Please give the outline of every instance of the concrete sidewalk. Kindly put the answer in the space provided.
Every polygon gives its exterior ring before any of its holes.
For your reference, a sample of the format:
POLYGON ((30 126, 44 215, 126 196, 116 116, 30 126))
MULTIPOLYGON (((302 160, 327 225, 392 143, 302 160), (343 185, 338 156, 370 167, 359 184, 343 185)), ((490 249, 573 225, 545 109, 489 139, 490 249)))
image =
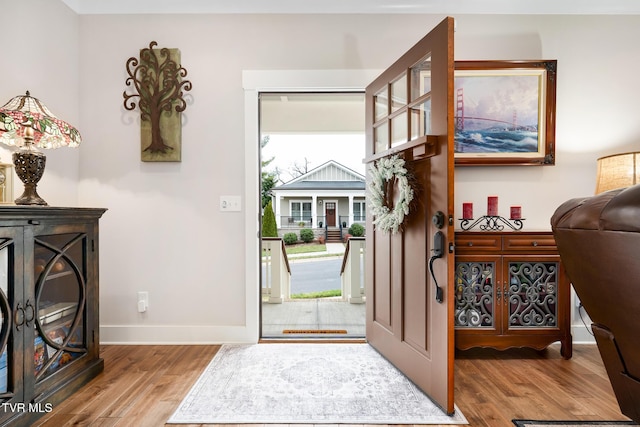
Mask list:
POLYGON ((333 338, 363 338, 365 334, 365 304, 352 304, 337 298, 324 298, 320 299, 299 299, 286 301, 281 304, 262 303, 262 338, 301 338, 310 339, 333 338))

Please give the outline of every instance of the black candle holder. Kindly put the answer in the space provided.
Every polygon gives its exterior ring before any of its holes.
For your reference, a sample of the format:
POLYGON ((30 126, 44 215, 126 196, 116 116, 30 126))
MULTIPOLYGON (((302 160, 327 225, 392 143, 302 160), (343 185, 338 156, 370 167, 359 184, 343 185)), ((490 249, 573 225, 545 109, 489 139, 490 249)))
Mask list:
POLYGON ((475 220, 473 219, 460 219, 462 231, 468 231, 477 226, 483 231, 502 231, 505 227, 505 225, 516 231, 521 230, 525 219, 508 219, 501 216, 491 216, 485 215, 475 220))

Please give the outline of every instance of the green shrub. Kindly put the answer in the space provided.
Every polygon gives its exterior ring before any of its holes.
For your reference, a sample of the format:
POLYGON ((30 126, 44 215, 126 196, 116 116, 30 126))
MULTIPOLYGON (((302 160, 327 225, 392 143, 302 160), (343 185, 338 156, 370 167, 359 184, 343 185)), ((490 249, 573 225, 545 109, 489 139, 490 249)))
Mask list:
POLYGON ((348 233, 352 235, 354 237, 360 237, 364 236, 365 230, 364 226, 360 224, 354 223, 356 224, 352 224, 348 231, 348 233))
POLYGON ((284 243, 288 245, 296 243, 298 240, 297 234, 292 232, 284 234, 283 239, 284 243))
POLYGON ((313 231, 310 229, 306 228, 300 230, 300 238, 303 242, 308 243, 314 240, 315 236, 313 231))
POLYGON ((274 211, 273 213, 272 203, 270 200, 264 210, 262 222, 262 237, 278 237, 277 230, 277 226, 274 211))

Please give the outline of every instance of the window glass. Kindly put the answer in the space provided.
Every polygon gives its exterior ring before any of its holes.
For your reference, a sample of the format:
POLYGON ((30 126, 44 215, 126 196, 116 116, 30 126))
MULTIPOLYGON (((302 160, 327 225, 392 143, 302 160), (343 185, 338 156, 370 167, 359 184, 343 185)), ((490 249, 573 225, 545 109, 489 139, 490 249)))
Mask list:
POLYGON ((407 79, 406 74, 395 81, 391 85, 391 111, 393 112, 407 105, 407 79))
POLYGON ((431 98, 427 98, 425 101, 411 108, 411 138, 412 140, 418 137, 431 134, 431 98))
POLYGON ((391 147, 396 146, 404 143, 408 141, 408 131, 407 114, 408 113, 404 112, 393 118, 391 122, 392 132, 392 136, 391 147))
POLYGON ((411 101, 414 101, 422 96, 431 92, 431 58, 429 54, 426 57, 411 68, 411 101))
POLYGON ((388 131, 388 125, 385 123, 374 129, 374 144, 375 154, 386 150, 389 148, 388 131))
POLYGON ((376 122, 380 120, 388 115, 388 98, 387 87, 379 92, 374 97, 374 117, 376 122))

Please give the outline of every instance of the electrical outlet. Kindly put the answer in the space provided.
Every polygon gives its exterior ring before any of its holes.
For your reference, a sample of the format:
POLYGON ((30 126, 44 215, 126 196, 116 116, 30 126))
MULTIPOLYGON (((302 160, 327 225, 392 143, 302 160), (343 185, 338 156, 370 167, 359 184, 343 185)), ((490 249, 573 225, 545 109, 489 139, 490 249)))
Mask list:
POLYGON ((236 212, 241 211, 241 196, 232 196, 229 195, 225 196, 220 196, 220 211, 227 212, 236 212))
POLYGON ((137 300, 138 312, 142 313, 147 311, 147 310, 149 306, 149 293, 146 291, 141 291, 137 293, 137 300))

